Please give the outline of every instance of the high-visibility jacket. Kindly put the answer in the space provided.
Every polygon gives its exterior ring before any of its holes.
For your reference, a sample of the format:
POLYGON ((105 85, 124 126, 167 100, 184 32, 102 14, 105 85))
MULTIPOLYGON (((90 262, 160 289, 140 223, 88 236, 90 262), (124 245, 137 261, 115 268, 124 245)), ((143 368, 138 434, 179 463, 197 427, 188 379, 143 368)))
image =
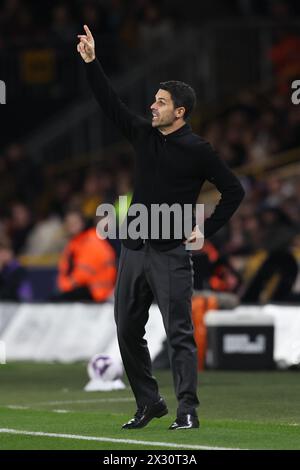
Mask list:
POLYGON ((58 288, 63 292, 67 292, 79 287, 87 287, 95 301, 103 301, 107 299, 113 290, 116 278, 116 258, 114 250, 106 240, 98 238, 95 228, 91 228, 74 237, 66 246, 59 261, 58 288))

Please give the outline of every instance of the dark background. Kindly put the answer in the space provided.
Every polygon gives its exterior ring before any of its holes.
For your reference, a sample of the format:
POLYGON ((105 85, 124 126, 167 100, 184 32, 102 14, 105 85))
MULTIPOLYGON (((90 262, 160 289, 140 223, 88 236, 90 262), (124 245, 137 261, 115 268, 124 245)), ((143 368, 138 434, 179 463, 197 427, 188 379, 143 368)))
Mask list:
MULTIPOLYGON (((11 239, 17 258, 36 276, 36 269, 49 269, 50 274, 45 282, 47 292, 52 288, 57 260, 65 243, 63 220, 68 207, 76 203, 89 219, 94 216, 96 206, 102 202, 114 202, 119 195, 130 191, 132 184, 133 152, 96 106, 86 82, 81 61, 76 51, 77 37, 86 22, 96 37, 97 54, 116 88, 126 103, 138 112, 149 116, 149 108, 160 81, 171 79, 183 80, 191 84, 197 92, 198 104, 191 120, 194 130, 212 143, 221 156, 239 176, 246 191, 246 198, 230 222, 211 239, 201 257, 196 260, 199 265, 197 286, 233 292, 246 301, 249 296, 261 302, 275 298, 282 301, 298 302, 300 288, 298 279, 300 210, 299 187, 300 107, 291 103, 291 82, 300 78, 300 4, 295 1, 178 1, 133 0, 129 1, 42 1, 1 0, 0 5, 0 79, 7 83, 7 104, 1 108, 0 153, 0 232, 11 239), (288 282, 282 285, 279 293, 272 287, 266 288, 265 297, 260 298, 258 292, 268 277, 265 270, 250 293, 247 287, 269 255, 273 256, 265 268, 271 275, 278 272, 288 282)), ((201 198, 209 214, 219 197, 215 190, 207 185, 201 198)))

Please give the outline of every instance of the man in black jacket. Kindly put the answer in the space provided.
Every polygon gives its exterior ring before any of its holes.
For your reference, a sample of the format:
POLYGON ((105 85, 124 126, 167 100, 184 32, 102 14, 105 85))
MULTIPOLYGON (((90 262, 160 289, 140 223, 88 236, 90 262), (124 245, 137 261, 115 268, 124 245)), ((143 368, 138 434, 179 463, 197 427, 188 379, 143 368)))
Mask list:
MULTIPOLYGON (((169 237, 160 236, 136 237, 129 234, 123 241, 115 297, 115 316, 120 350, 126 372, 137 403, 137 411, 133 419, 123 425, 124 429, 142 428, 154 418, 159 418, 168 412, 164 399, 159 394, 157 382, 152 375, 151 361, 147 344, 144 338, 149 308, 154 299, 157 303, 162 314, 167 336, 175 390, 178 402, 177 417, 169 429, 176 430, 200 427, 196 409, 199 404, 197 396, 197 357, 191 318, 192 274, 191 253, 185 248, 186 237, 177 238, 175 228, 171 226, 169 237)), ((151 108, 152 122, 138 116, 126 107, 115 92, 95 55, 95 43, 89 28, 85 25, 85 34, 78 36, 80 40, 77 49, 85 63, 88 80, 97 100, 105 113, 132 144, 136 153, 135 186, 131 204, 142 204, 150 213, 153 206, 166 204, 169 208, 174 204, 195 206, 200 190, 206 179, 212 182, 221 193, 221 199, 214 212, 204 223, 204 237, 209 237, 225 224, 239 205, 245 193, 239 181, 214 151, 208 143, 193 133, 186 120, 195 105, 195 94, 192 88, 184 83, 173 81, 161 83, 151 108)), ((196 241, 197 227, 193 229, 187 242, 196 241)), ((131 222, 135 217, 128 215, 131 222)))

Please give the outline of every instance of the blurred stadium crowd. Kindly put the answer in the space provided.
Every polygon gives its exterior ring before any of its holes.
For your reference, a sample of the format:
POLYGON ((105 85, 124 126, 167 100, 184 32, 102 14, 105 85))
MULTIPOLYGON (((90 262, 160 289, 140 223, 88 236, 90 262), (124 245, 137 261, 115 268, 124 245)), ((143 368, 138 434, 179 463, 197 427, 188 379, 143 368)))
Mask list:
MULTIPOLYGON (((296 172, 288 175, 278 173, 271 167, 276 167, 276 160, 299 145, 300 117, 300 109, 290 104, 286 97, 277 95, 273 97, 266 94, 258 95, 248 92, 242 94, 238 102, 219 115, 203 124, 201 134, 212 143, 229 165, 239 173, 247 195, 242 205, 227 226, 220 231, 210 240, 218 252, 219 257, 235 257, 238 261, 242 257, 244 262, 236 267, 242 275, 248 257, 262 250, 272 251, 285 250, 291 247, 300 250, 300 174, 296 172), (263 179, 260 174, 263 165, 267 165, 263 179)), ((104 202, 116 203, 119 195, 131 195, 133 180, 133 157, 130 153, 117 154, 112 158, 84 168, 74 169, 62 175, 53 173, 47 165, 36 165, 26 153, 21 144, 13 143, 2 152, 0 172, 7 191, 1 194, 2 199, 0 221, 0 231, 10 239, 14 252, 17 256, 59 255, 67 241, 68 235, 64 222, 70 210, 78 209, 89 223, 95 222, 96 207, 104 202)), ((206 203, 207 210, 212 210, 214 203, 206 203)), ((118 255, 119 247, 112 241, 118 255)))
POLYGON ((137 0, 132 1, 110 0, 95 1, 97 0, 53 1, 46 0, 39 3, 33 1, 5 0, 1 2, 2 6, 0 16, 0 50, 9 47, 43 44, 50 46, 68 47, 76 42, 76 37, 80 32, 84 23, 89 24, 105 62, 105 67, 114 71, 120 67, 122 59, 129 58, 131 52, 134 57, 141 52, 145 53, 149 48, 162 43, 167 47, 174 32, 174 22, 176 18, 176 10, 172 9, 169 14, 159 6, 161 2, 153 2, 137 0), (109 52, 104 49, 109 48, 109 52), (124 57, 124 48, 126 52, 124 57))
MULTIPOLYGON (((195 259, 195 287, 235 292, 247 301, 259 301, 259 294, 254 286, 251 292, 245 287, 262 266, 267 271, 278 273, 287 283, 280 286, 277 300, 299 299, 298 262, 300 255, 300 169, 296 162, 300 139, 300 106, 293 105, 282 77, 286 74, 286 64, 293 55, 293 77, 300 69, 300 49, 297 37, 285 37, 270 49, 270 59, 273 64, 274 80, 272 85, 255 91, 250 89, 239 93, 234 100, 211 111, 203 118, 201 107, 197 109, 192 121, 195 130, 212 144, 231 168, 239 174, 247 195, 238 211, 227 225, 206 243, 204 250, 195 259)), ((0 220, 0 299, 5 299, 3 287, 5 282, 7 259, 13 260, 30 269, 37 264, 56 267, 66 255, 67 244, 95 224, 96 207, 103 202, 114 203, 118 209, 118 195, 131 195, 133 184, 133 154, 125 148, 109 159, 100 156, 96 163, 57 171, 45 162, 36 163, 21 142, 14 141, 0 149, 0 177, 2 182, 0 220), (72 215, 78 222, 78 229, 70 222, 72 215)), ((109 34, 110 52, 106 66, 112 69, 125 57, 153 48, 156 43, 168 45, 181 26, 194 23, 188 11, 182 9, 181 2, 156 2, 148 0, 121 1, 55 2, 46 1, 36 5, 29 1, 7 0, 1 2, 0 17, 0 50, 36 41, 53 41, 61 44, 73 42, 82 22, 87 23, 96 35, 109 34), (125 55, 118 45, 120 40, 127 51, 125 55)), ((237 0, 229 2, 201 2, 203 18, 230 16, 268 16, 276 20, 288 19, 300 13, 299 3, 292 1, 255 1, 237 0)), ((199 202, 204 202, 207 211, 211 211, 218 199, 212 189, 208 188, 199 202)), ((118 242, 111 240, 114 255, 106 245, 110 265, 118 257, 120 246, 118 242)), ((36 296, 23 286, 23 293, 14 294, 17 299, 27 300, 36 296)), ((104 297, 86 296, 80 292, 85 300, 103 301, 104 297)), ((115 272, 109 271, 109 283, 114 284, 115 272)), ((51 296, 50 287, 43 300, 48 300, 51 296)), ((105 298, 113 291, 109 286, 105 298)), ((196 6, 189 11, 201 11, 196 6)), ((19 275, 25 280, 25 271, 19 275)), ((85 279, 81 272, 78 278, 85 279)))
POLYGON ((79 0, 71 1, 63 0, 36 2, 32 0, 0 0, 0 51, 9 48, 36 44, 59 45, 74 43, 74 39, 85 22, 89 25, 96 38, 108 36, 109 42, 109 55, 111 59, 107 65, 113 68, 124 58, 122 47, 126 49, 127 59, 131 49, 134 57, 138 50, 144 53, 156 46, 168 48, 170 41, 180 34, 180 28, 184 27, 201 26, 205 21, 228 18, 244 18, 254 17, 269 18, 281 24, 300 15, 300 5, 296 0, 267 0, 263 2, 256 0, 233 0, 227 1, 211 0, 207 2, 189 1, 189 8, 182 8, 181 0, 79 0))

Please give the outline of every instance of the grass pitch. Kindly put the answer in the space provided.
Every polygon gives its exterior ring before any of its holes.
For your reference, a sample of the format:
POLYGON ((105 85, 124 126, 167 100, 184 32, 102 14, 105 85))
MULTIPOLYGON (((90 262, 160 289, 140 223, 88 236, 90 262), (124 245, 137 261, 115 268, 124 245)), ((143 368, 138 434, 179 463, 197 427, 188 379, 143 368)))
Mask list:
POLYGON ((176 417, 176 403, 169 371, 155 373, 160 385, 161 394, 165 397, 169 408, 169 415, 152 421, 146 428, 135 431, 121 430, 121 425, 134 415, 135 404, 130 390, 107 392, 84 392, 83 387, 87 381, 86 366, 83 362, 69 365, 55 364, 12 363, 0 366, 0 449, 13 450, 33 449, 38 450, 52 449, 63 450, 75 449, 132 450, 145 449, 149 450, 206 448, 271 449, 300 449, 300 372, 204 372, 199 374, 199 395, 201 404, 199 409, 200 429, 193 430, 169 431, 168 427, 176 417))

